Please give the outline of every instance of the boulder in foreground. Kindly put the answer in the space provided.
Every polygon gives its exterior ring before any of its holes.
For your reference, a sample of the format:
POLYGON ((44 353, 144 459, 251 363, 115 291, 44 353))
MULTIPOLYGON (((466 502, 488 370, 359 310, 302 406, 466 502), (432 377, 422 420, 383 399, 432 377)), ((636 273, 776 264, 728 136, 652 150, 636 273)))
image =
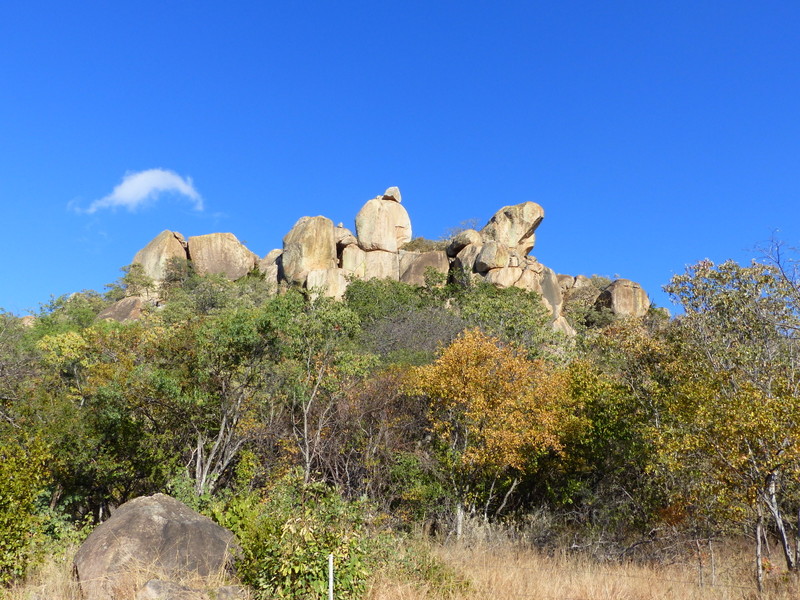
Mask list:
POLYGON ((78 551, 74 560, 75 569, 85 600, 110 600, 133 597, 144 583, 141 578, 180 582, 189 581, 201 581, 218 582, 220 575, 230 569, 232 556, 239 552, 239 547, 232 533, 174 499, 163 494, 137 498, 122 505, 108 520, 96 527, 78 551))

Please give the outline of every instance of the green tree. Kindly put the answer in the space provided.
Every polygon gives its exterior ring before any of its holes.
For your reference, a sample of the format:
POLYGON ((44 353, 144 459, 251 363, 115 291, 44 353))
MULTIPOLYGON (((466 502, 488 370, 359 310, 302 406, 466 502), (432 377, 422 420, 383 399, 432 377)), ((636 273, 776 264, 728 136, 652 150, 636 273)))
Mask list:
POLYGON ((716 505, 736 516, 746 510, 754 523, 759 585, 762 581, 760 546, 766 518, 770 518, 782 548, 788 570, 797 572, 800 548, 796 542, 800 523, 790 524, 785 515, 798 513, 799 505, 785 506, 796 490, 796 482, 800 467, 800 346, 800 307, 797 303, 798 282, 784 276, 776 266, 757 263, 742 267, 732 260, 718 265, 706 260, 688 268, 685 274, 675 276, 665 289, 680 303, 686 313, 675 324, 676 357, 670 366, 676 382, 670 396, 668 426, 663 429, 663 454, 676 467, 684 466, 705 473, 694 485, 694 495, 715 498, 716 505), (794 542, 789 529, 795 530, 794 542))

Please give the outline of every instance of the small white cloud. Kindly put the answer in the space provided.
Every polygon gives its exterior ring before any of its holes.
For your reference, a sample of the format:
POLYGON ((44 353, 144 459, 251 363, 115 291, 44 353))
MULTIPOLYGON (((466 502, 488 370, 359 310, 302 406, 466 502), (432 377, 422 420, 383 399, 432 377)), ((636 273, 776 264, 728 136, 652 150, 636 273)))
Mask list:
POLYGON ((84 213, 91 214, 101 209, 123 207, 132 212, 143 205, 156 200, 162 194, 173 193, 186 197, 193 202, 195 210, 203 210, 203 200, 194 187, 191 178, 183 178, 172 171, 161 169, 150 169, 144 171, 126 174, 123 178, 122 182, 115 187, 112 193, 91 203, 84 213))

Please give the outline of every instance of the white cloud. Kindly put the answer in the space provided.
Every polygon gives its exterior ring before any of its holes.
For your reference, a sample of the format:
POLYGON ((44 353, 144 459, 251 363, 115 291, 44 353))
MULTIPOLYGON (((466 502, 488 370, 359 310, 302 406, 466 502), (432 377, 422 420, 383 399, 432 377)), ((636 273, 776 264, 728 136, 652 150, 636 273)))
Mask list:
POLYGON ((123 177, 122 182, 115 187, 112 193, 91 203, 89 207, 83 212, 90 214, 102 209, 109 208, 123 207, 133 211, 145 204, 154 201, 163 194, 168 193, 178 194, 187 198, 193 202, 195 210, 203 210, 203 200, 194 187, 191 178, 183 178, 172 171, 161 169, 151 169, 127 174, 123 177))

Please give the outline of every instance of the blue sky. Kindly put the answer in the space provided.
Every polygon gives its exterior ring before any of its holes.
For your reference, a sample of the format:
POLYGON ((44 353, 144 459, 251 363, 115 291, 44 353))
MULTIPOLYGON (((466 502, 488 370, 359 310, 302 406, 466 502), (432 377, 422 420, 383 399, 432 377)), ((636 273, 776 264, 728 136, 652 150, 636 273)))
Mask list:
POLYGON ((102 290, 149 240, 166 228, 193 235, 229 230, 261 257, 276 246, 300 216, 321 214, 351 226, 359 206, 391 185, 399 186, 416 235, 437 238, 466 219, 483 223, 501 206, 533 200, 547 212, 532 253, 559 273, 617 275, 639 281, 660 306, 670 305, 660 286, 699 259, 746 261, 757 254, 753 248, 775 234, 789 244, 800 245, 800 33, 800 2, 624 2, 203 2, 5 2, 0 16, 0 307, 22 314, 54 296, 88 288, 102 290), (152 168, 165 170, 164 190, 132 211, 116 203, 115 190, 152 168))

